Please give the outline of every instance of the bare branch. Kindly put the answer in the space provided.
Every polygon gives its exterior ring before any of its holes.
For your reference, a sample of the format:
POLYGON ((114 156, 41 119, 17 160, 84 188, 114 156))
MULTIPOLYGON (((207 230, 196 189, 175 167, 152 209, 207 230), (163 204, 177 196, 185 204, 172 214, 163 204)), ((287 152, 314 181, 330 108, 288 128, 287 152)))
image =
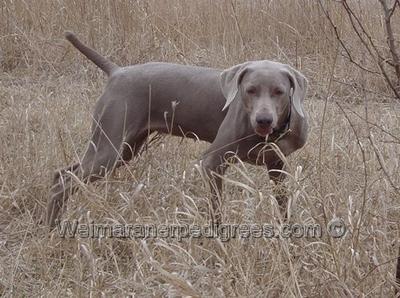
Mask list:
POLYGON ((396 141, 394 142, 396 143, 400 143, 400 138, 395 135, 389 131, 385 129, 381 126, 364 118, 356 112, 352 110, 349 108, 347 108, 347 110, 356 116, 360 119, 363 120, 369 125, 373 126, 389 136, 396 141))
POLYGON ((384 67, 384 63, 388 60, 383 58, 378 49, 374 43, 371 36, 364 27, 359 19, 353 11, 348 5, 346 0, 342 0, 342 4, 345 10, 349 17, 352 26, 354 31, 357 35, 362 43, 369 53, 372 58, 373 58, 380 69, 382 74, 384 77, 387 83, 394 93, 400 101, 400 91, 393 83, 389 75, 384 67), (362 35, 358 29, 354 21, 354 19, 361 30, 362 35), (366 40, 363 38, 362 33, 366 38, 368 39, 366 40), (376 57, 372 50, 373 49, 376 55, 376 57), (371 50, 370 45, 372 48, 371 50))
POLYGON ((382 6, 384 12, 385 18, 385 24, 386 28, 387 40, 392 57, 393 61, 394 67, 398 81, 397 86, 398 84, 397 89, 399 89, 400 85, 400 59, 396 49, 394 36, 391 24, 391 17, 394 11, 396 3, 399 1, 397 0, 396 0, 391 10, 388 8, 386 0, 379 0, 382 6))
MULTIPOLYGON (((395 294, 398 294, 399 293, 400 283, 400 248, 399 246, 398 259, 397 257, 396 273, 396 281, 398 289, 397 287, 395 294)), ((400 4, 399 5, 400 7, 400 4)))
POLYGON ((348 86, 358 90, 361 91, 368 93, 377 95, 382 98, 392 99, 396 99, 396 97, 387 95, 380 92, 379 92, 364 88, 355 83, 351 83, 345 82, 336 78, 334 78, 334 82, 339 84, 348 86))
POLYGON ((355 127, 345 110, 339 102, 335 101, 335 103, 339 108, 343 114, 350 126, 353 132, 355 137, 362 156, 363 165, 364 179, 363 192, 363 196, 362 205, 360 213, 360 217, 357 223, 357 227, 355 232, 355 236, 356 245, 353 246, 357 246, 359 240, 360 232, 360 227, 362 223, 361 220, 364 213, 367 199, 368 176, 367 168, 366 153, 363 145, 355 127))
POLYGON ((384 162, 384 159, 381 153, 375 143, 371 134, 369 134, 368 138, 371 144, 374 151, 375 155, 382 170, 393 190, 400 196, 400 189, 392 179, 388 171, 384 162))
POLYGON ((379 74, 381 73, 366 68, 356 61, 352 56, 350 51, 345 44, 338 31, 337 27, 330 16, 327 10, 325 10, 321 1, 322 0, 319 0, 319 4, 323 12, 330 23, 334 31, 335 35, 341 46, 345 51, 350 62, 354 64, 361 69, 370 73, 375 74, 379 74))
POLYGON ((395 2, 393 4, 392 8, 390 9, 390 13, 389 18, 391 18, 395 10, 396 6, 396 3, 400 8, 400 0, 395 0, 395 2))
POLYGON ((384 63, 378 63, 379 66, 382 71, 382 75, 384 76, 387 83, 395 94, 398 100, 399 99, 400 101, 400 91, 398 91, 396 87, 393 84, 390 78, 384 69, 383 65, 382 64, 384 63))
MULTIPOLYGON (((348 16, 354 32, 355 32, 370 54, 372 57, 373 55, 372 51, 370 48, 367 41, 363 38, 356 25, 354 22, 354 20, 356 21, 363 34, 368 37, 369 35, 366 31, 362 24, 351 8, 347 3, 346 0, 342 0, 342 4, 348 16)), ((371 39, 370 37, 369 40, 372 46, 374 46, 374 44, 371 39)), ((379 57, 379 52, 378 55, 379 57)))

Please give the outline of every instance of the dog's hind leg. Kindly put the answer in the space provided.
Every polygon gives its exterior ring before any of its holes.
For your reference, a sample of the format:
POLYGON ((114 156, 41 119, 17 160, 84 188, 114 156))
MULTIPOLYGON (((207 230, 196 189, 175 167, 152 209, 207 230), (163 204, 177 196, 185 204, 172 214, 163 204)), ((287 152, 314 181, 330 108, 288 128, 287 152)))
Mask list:
MULTIPOLYGON (((124 115, 124 110, 112 105, 112 109, 104 109, 104 112, 93 125, 93 131, 92 138, 81 162, 75 164, 60 171, 55 174, 54 180, 47 208, 47 223, 50 227, 54 227, 56 220, 63 208, 64 204, 68 199, 68 197, 76 191, 77 187, 74 177, 85 183, 92 182, 103 177, 114 168, 123 164, 131 159, 132 155, 125 149, 120 153, 124 143, 124 135, 130 135, 124 132, 126 123, 121 115, 124 115), (118 163, 117 160, 123 160, 123 163, 118 163)), ((135 134, 130 131, 131 137, 129 142, 133 149, 133 154, 137 153, 138 149, 143 143, 146 138, 139 134, 135 134)))

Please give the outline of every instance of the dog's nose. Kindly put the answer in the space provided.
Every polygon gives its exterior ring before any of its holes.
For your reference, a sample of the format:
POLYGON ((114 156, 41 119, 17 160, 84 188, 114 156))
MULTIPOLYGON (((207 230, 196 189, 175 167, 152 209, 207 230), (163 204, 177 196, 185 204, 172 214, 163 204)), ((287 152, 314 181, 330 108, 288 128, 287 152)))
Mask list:
POLYGON ((272 117, 268 116, 256 116, 256 121, 259 126, 267 127, 271 125, 273 121, 272 117))

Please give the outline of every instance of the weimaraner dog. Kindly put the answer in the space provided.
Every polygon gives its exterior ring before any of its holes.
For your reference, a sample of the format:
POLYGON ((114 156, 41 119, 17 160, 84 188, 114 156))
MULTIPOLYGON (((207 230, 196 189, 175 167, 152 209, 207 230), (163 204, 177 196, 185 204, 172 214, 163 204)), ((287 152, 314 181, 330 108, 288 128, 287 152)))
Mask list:
POLYGON ((232 159, 233 154, 246 162, 259 165, 265 165, 270 171, 270 178, 279 183, 284 177, 280 171, 283 166, 282 155, 286 156, 305 145, 308 128, 307 119, 303 110, 303 102, 306 94, 307 80, 300 72, 287 65, 266 60, 245 62, 222 71, 210 68, 163 63, 152 63, 123 67, 118 66, 80 42, 73 33, 67 32, 66 37, 75 47, 109 76, 106 88, 96 104, 93 116, 92 135, 86 151, 81 161, 56 172, 47 211, 47 224, 54 226, 67 199, 77 188, 73 183, 71 173, 86 182, 91 182, 103 176, 108 172, 130 160, 138 152, 151 132, 170 133, 177 136, 194 137, 212 143, 200 160, 201 168, 210 182, 212 189, 212 219, 218 223, 221 219, 219 213, 222 183, 221 177, 227 168, 227 158, 232 159), (267 142, 276 144, 280 150, 266 149, 267 142))

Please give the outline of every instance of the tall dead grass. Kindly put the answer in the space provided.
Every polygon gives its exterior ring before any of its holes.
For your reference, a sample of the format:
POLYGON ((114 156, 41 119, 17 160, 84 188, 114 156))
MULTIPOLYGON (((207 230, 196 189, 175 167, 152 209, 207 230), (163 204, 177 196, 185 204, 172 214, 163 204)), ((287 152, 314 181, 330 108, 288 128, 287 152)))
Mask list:
MULTIPOLYGON (((109 295, 164 296, 387 296, 393 294, 395 261, 399 236, 399 191, 390 184, 400 185, 399 169, 400 110, 380 76, 362 72, 345 59, 328 22, 322 14, 317 2, 308 0, 290 1, 126 1, 4 0, 0 5, 0 138, 0 292, 3 296, 102 296, 109 295), (303 224, 316 223, 325 227, 332 218, 341 217, 346 223, 347 235, 335 240, 324 233, 321 239, 235 239, 225 242, 214 239, 87 239, 83 238, 61 239, 56 232, 50 233, 42 224, 52 171, 80 157, 89 136, 90 112, 104 84, 103 76, 62 38, 65 29, 75 31, 86 42, 121 65, 155 61, 166 61, 223 68, 245 60, 271 59, 290 64, 300 69, 311 80, 306 109, 310 117, 310 137, 306 146, 289 158, 287 168, 289 175, 286 183, 290 196, 290 222, 303 224), (327 98, 327 108, 321 133, 324 103, 327 98)), ((166 137, 136 159, 128 169, 121 169, 95 185, 84 186, 70 201, 64 218, 99 223, 208 224, 208 189, 193 165, 208 144, 166 137)), ((223 215, 229 223, 271 223, 279 227, 281 220, 266 169, 239 164, 227 173, 223 215)), ((343 36, 363 65, 373 67, 352 33, 350 25, 335 1, 325 1, 343 36)), ((383 23, 374 1, 353 1, 354 5, 375 38, 385 44, 383 23)), ((400 33, 399 17, 393 27, 400 33)))

